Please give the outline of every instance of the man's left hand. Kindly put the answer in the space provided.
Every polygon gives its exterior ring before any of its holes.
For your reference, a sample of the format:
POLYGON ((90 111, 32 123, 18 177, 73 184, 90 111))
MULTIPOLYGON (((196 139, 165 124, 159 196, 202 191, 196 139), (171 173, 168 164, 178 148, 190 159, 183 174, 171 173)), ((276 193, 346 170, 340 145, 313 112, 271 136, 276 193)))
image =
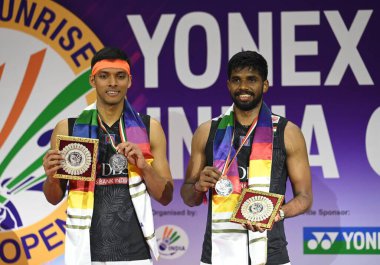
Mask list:
POLYGON ((133 165, 138 167, 139 169, 143 169, 147 167, 149 165, 146 161, 141 150, 138 146, 138 145, 127 141, 123 143, 120 143, 116 148, 117 152, 124 155, 127 159, 129 163, 133 165))
POLYGON ((262 227, 260 223, 250 224, 252 223, 248 221, 247 224, 243 224, 243 228, 244 226, 245 228, 254 232, 264 232, 266 229, 262 227))

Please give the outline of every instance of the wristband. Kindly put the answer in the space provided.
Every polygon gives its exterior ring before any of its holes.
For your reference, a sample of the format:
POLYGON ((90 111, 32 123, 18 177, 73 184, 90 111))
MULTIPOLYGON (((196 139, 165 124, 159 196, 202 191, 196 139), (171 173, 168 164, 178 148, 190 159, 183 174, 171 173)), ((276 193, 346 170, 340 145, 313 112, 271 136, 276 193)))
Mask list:
POLYGON ((283 210, 281 208, 279 211, 280 220, 284 220, 285 218, 285 214, 283 210))

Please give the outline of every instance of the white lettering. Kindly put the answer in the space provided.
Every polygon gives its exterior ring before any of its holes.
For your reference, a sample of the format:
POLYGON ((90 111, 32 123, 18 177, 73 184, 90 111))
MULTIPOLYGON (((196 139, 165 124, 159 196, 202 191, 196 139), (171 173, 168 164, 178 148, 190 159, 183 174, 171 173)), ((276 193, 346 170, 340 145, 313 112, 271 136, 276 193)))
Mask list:
POLYGON ((346 248, 347 250, 351 249, 351 241, 353 237, 354 233, 352 232, 351 231, 348 235, 346 232, 344 232, 342 233, 346 243, 346 248))
POLYGON ((356 232, 354 235, 353 244, 354 248, 358 250, 362 250, 364 248, 365 244, 365 237, 363 233, 364 232, 356 232))
MULTIPOLYGON (((213 15, 205 12, 189 12, 179 19, 174 35, 174 56, 175 68, 179 81, 188 88, 195 89, 207 89, 215 83, 220 74, 222 54, 222 46, 220 25, 213 15), (195 74, 191 71, 190 62, 195 59, 189 54, 190 36, 190 31, 195 27, 200 27, 205 31, 206 41, 205 71, 201 74, 195 74)), ((281 86, 321 86, 321 71, 302 71, 296 64, 296 56, 319 56, 318 45, 318 40, 297 40, 296 29, 302 26, 320 26, 320 11, 298 11, 294 12, 281 12, 281 20, 280 24, 281 38, 281 86)), ((350 27, 346 27, 339 11, 323 11, 340 47, 339 51, 324 83, 329 86, 339 85, 349 66, 360 85, 373 85, 374 83, 366 66, 357 48, 374 10, 358 10, 356 15, 350 27)), ((251 26, 247 25, 241 13, 231 12, 228 16, 228 54, 229 58, 238 51, 245 50, 257 50, 265 57, 268 63, 268 78, 270 85, 274 83, 273 70, 273 55, 274 39, 273 35, 274 29, 272 12, 258 12, 257 33, 257 42, 251 34, 251 26)), ((152 34, 149 33, 141 15, 130 15, 126 16, 144 57, 144 75, 146 88, 155 88, 159 86, 158 60, 175 18, 175 14, 162 14, 152 34)))
POLYGON ((272 105, 271 108, 272 113, 285 117, 286 117, 286 110, 285 105, 272 105))
POLYGON ((365 236, 366 238, 366 247, 367 251, 369 249, 376 249, 377 245, 378 238, 377 237, 377 233, 375 232, 371 232, 373 233, 366 232, 365 236))
POLYGON ((378 246, 379 242, 380 233, 378 232, 367 232, 363 232, 357 231, 359 232, 351 232, 347 234, 347 232, 343 232, 342 234, 345 240, 346 244, 346 248, 347 250, 351 249, 351 244, 355 250, 363 250, 364 248, 367 250, 373 250, 380 249, 379 244, 378 246))
POLYGON ((102 164, 102 176, 107 176, 111 175, 112 171, 112 170, 109 164, 103 163, 102 164))
POLYGON ((379 139, 380 131, 380 108, 379 106, 371 116, 366 130, 366 140, 365 138, 366 146, 366 152, 369 163, 373 170, 380 176, 380 143, 379 139))
POLYGON ((160 122, 161 120, 161 109, 158 107, 147 107, 147 112, 146 110, 147 115, 149 115, 153 118, 160 122))
POLYGON ((108 163, 102 163, 102 176, 119 175, 127 175, 128 173, 128 169, 125 169, 120 171, 116 171, 112 169, 108 163))
POLYGON ((247 166, 247 168, 239 166, 238 168, 239 172, 240 180, 244 179, 245 178, 246 178, 248 170, 249 170, 247 166))
POLYGON ((212 118, 211 115, 212 111, 211 107, 199 107, 197 108, 198 114, 198 126, 203 123, 211 119, 212 118))
POLYGON ((273 37, 272 16, 272 12, 259 12, 258 34, 259 42, 259 48, 254 41, 241 13, 228 13, 228 36, 229 58, 230 58, 236 53, 243 50, 252 50, 260 52, 266 59, 268 64, 268 80, 271 85, 273 85, 273 37))
POLYGON ((321 166, 323 174, 325 178, 339 178, 339 173, 337 167, 333 150, 327 127, 326 120, 324 115, 323 110, 321 105, 306 105, 302 125, 302 129, 305 139, 307 148, 309 152, 309 158, 311 166, 321 166), (310 154, 313 132, 314 132, 319 154, 310 154))
POLYGON ((357 46, 363 34, 373 10, 359 10, 356 15, 349 30, 348 31, 338 11, 325 11, 324 13, 334 33, 341 48, 330 71, 324 85, 339 85, 348 66, 350 66, 357 80, 360 85, 372 85, 374 84, 366 67, 357 49, 357 46))
POLYGON ((180 19, 177 26, 175 37, 174 51, 175 53, 175 64, 178 77, 181 82, 186 86, 193 89, 202 89, 210 87, 217 79, 219 75, 221 62, 221 38, 218 23, 212 15, 202 12, 193 12, 187 14, 180 19), (201 26, 205 31, 207 42, 207 47, 206 68, 203 74, 199 75, 194 75, 191 71, 190 67, 189 44, 189 36, 190 30, 195 26, 201 26))
POLYGON ((282 86, 320 85, 320 72, 296 72, 296 55, 318 55, 318 43, 315 41, 296 41, 295 32, 296 26, 313 25, 319 25, 320 21, 320 16, 318 11, 311 11, 307 12, 282 12, 281 17, 281 60, 282 86))
MULTIPOLYGON (((184 107, 168 107, 168 117, 167 124, 163 124, 163 128, 167 128, 168 150, 168 155, 174 179, 182 179, 184 175, 184 163, 186 163, 186 152, 190 155, 191 145, 191 140, 193 136, 193 131, 201 124, 212 118, 212 108, 208 106, 197 107, 197 116, 189 112, 185 113, 184 107), (193 122, 196 118, 197 125, 193 122), (192 119, 191 123, 188 122, 192 119)), ((301 128, 304 135, 306 144, 309 154, 310 166, 321 166, 324 178, 340 178, 328 130, 323 110, 321 105, 306 105, 301 128), (311 154, 311 147, 313 138, 315 141, 317 154, 311 154)), ((160 107, 154 107, 152 108, 147 108, 147 113, 150 115, 154 114, 155 118, 160 120, 162 111, 160 107)), ((276 112, 284 115, 287 106, 279 106, 276 112)), ((104 175, 109 174, 109 167, 105 164, 104 175)), ((221 112, 224 113, 229 106, 221 106, 221 112)), ((378 155, 373 154, 377 160, 378 155)), ((374 137, 371 141, 375 141, 374 137)))
POLYGON ((191 141, 193 133, 187 120, 187 117, 182 107, 170 107, 168 110, 168 136, 170 140, 169 145, 170 168, 171 168, 173 179, 183 179, 184 173, 184 150, 183 148, 185 143, 188 153, 190 153, 191 147, 191 141))
POLYGON ((161 16, 157 26, 151 38, 141 16, 142 15, 127 15, 128 20, 145 59, 144 64, 145 88, 157 88, 159 83, 158 80, 158 57, 162 49, 164 42, 166 39, 170 28, 176 15, 172 14, 161 15, 161 16))

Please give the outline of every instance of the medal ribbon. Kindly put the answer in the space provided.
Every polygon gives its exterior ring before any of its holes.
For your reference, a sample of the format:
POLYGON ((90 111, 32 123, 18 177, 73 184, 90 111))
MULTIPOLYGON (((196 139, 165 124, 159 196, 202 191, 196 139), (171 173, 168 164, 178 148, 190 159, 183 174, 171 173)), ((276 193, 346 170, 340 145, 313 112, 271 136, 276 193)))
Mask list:
MULTIPOLYGON (((107 129, 104 125, 99 115, 99 113, 97 116, 99 124, 102 130, 108 135, 111 142, 111 145, 115 152, 115 153, 119 153, 116 150, 116 145, 113 139, 110 135, 107 129)), ((126 140, 124 125, 124 122, 122 118, 119 118, 119 132, 121 139, 122 142, 125 142, 126 140)))
POLYGON ((258 118, 256 118, 251 125, 247 133, 243 139, 239 147, 236 151, 235 155, 230 160, 231 152, 232 148, 235 134, 235 130, 234 129, 233 134, 231 139, 231 143, 228 155, 222 171, 222 176, 227 176, 227 173, 231 166, 232 162, 237 156, 241 149, 244 145, 251 134, 255 128, 257 124, 258 118))

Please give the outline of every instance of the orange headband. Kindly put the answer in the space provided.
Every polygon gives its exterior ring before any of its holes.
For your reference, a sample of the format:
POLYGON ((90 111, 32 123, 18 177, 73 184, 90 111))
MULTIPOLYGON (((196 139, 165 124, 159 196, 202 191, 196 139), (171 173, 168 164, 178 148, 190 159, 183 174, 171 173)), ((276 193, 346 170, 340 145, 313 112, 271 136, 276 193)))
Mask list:
POLYGON ((126 71, 129 76, 130 74, 130 67, 127 61, 119 59, 110 60, 106 59, 98 61, 93 67, 92 69, 92 73, 93 77, 99 70, 106 68, 118 68, 122 69, 126 71))

